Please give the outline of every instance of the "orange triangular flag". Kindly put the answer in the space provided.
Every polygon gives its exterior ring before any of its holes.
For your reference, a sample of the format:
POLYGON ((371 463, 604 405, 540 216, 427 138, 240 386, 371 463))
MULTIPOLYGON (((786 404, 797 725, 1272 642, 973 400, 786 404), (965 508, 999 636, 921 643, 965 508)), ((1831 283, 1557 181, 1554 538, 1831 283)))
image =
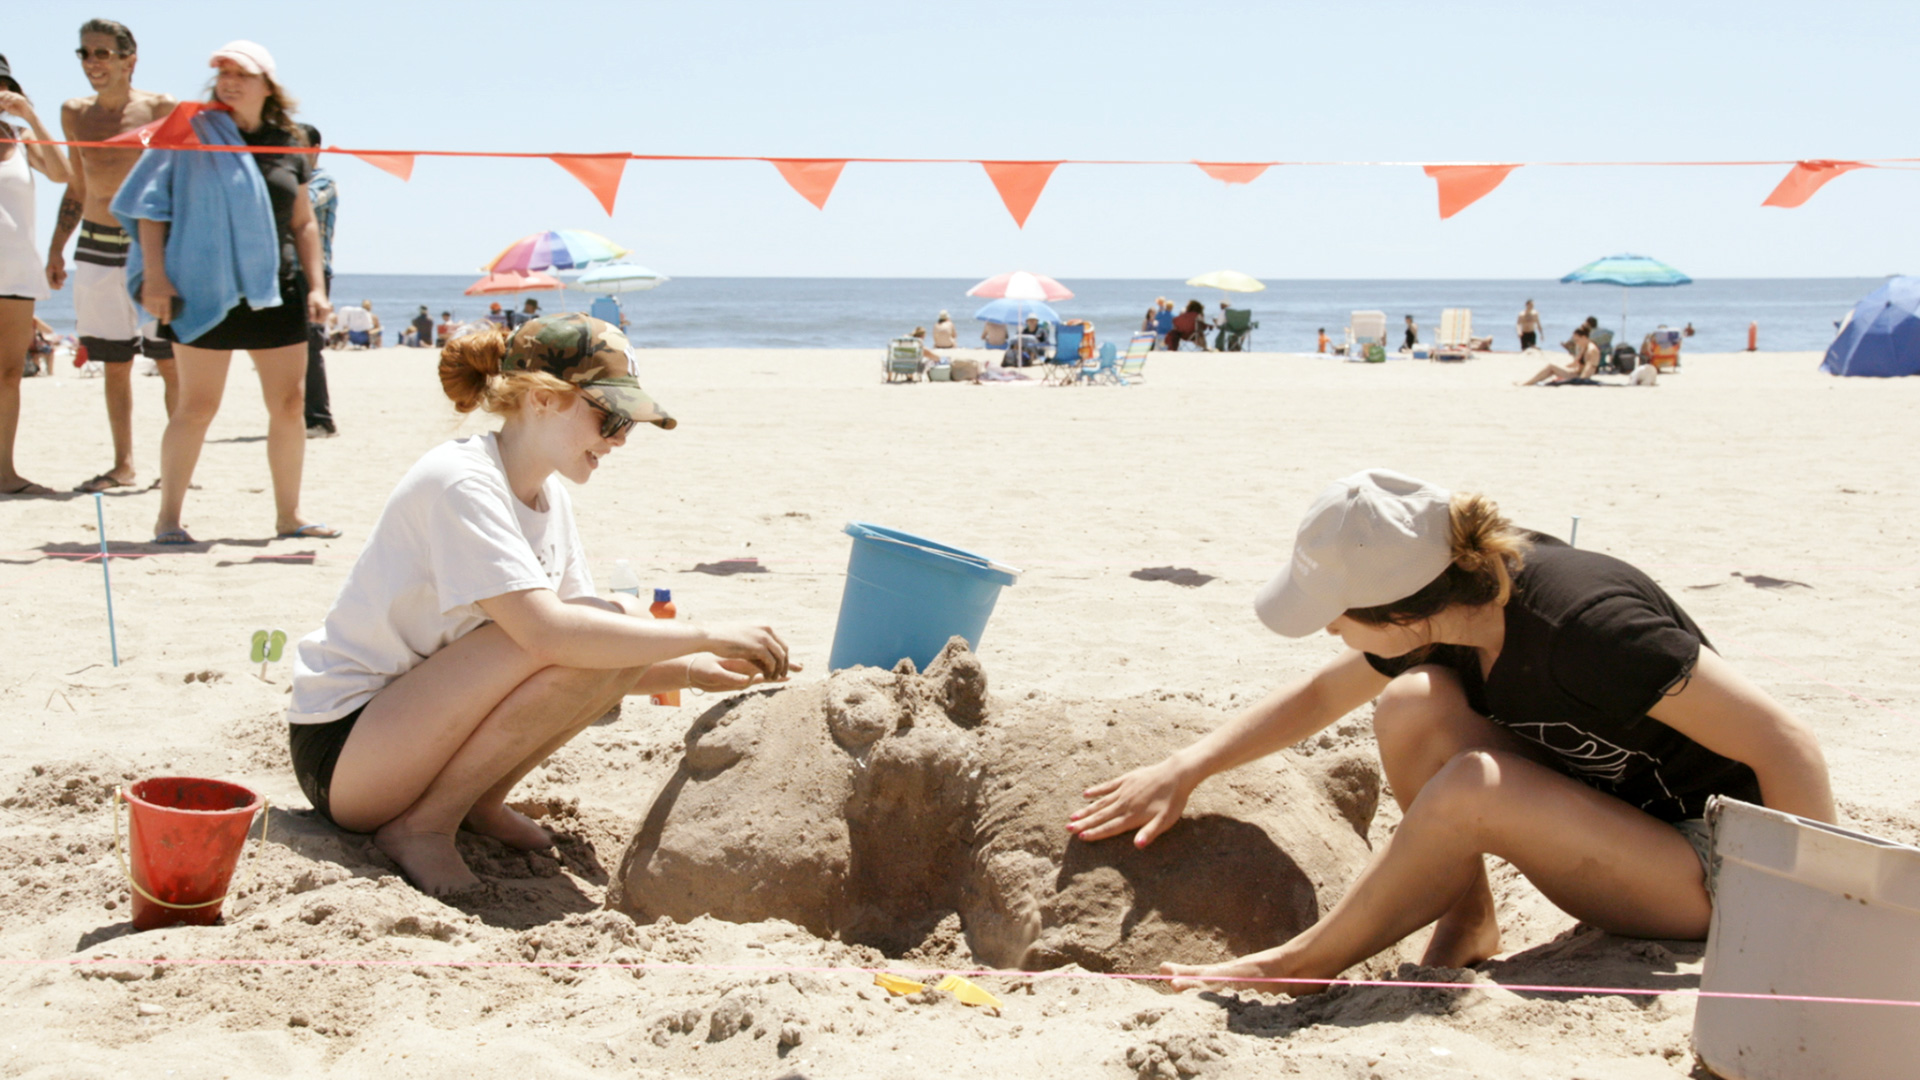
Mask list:
POLYGON ((1873 167, 1862 162, 1823 160, 1800 160, 1761 205, 1792 209, 1802 205, 1827 182, 1844 173, 1855 169, 1873 167))
POLYGON ((153 148, 174 148, 203 145, 190 123, 192 117, 203 111, 232 111, 224 103, 180 102, 166 117, 115 136, 105 141, 114 144, 127 144, 153 148))
POLYGON ((358 151, 342 151, 337 147, 328 147, 328 151, 337 153, 344 152, 405 181, 409 180, 414 167, 415 155, 410 153, 358 151))
POLYGON ((626 165, 632 156, 627 153, 606 154, 555 154, 548 157, 583 183, 600 202, 608 214, 612 214, 619 185, 626 165))
POLYGON ((1496 188, 1517 165, 1428 165, 1424 167, 1425 174, 1437 180, 1440 216, 1443 220, 1453 216, 1496 188))
POLYGON ((843 160, 819 159, 769 159, 793 188, 817 208, 824 210, 827 201, 847 161, 843 160))
POLYGON ((1058 161, 981 161, 983 166, 1017 224, 1021 228, 1053 172, 1062 163, 1058 161))
POLYGON ((1272 163, 1228 163, 1195 161, 1194 163, 1211 177, 1229 184, 1249 184, 1265 172, 1272 163))

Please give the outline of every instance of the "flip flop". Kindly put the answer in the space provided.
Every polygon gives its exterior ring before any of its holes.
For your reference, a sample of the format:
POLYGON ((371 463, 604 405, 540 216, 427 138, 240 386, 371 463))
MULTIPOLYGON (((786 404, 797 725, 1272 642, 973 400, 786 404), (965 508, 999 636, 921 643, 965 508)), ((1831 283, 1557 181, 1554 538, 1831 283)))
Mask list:
POLYGON ((197 543, 184 529, 176 528, 157 533, 151 542, 156 545, 171 546, 183 546, 197 543))
POLYGON ((250 661, 254 663, 265 663, 267 659, 269 636, 269 632, 263 628, 255 631, 251 636, 250 661))
POLYGON ((287 641, 287 635, 284 630, 276 628, 270 632, 267 642, 265 653, 265 660, 269 662, 279 662, 283 656, 283 651, 287 641))
POLYGON ((329 539, 338 538, 343 535, 341 531, 321 523, 315 523, 302 526, 294 530, 278 533, 275 539, 329 539))
POLYGON ((37 483, 23 479, 18 487, 5 491, 0 491, 0 495, 25 497, 34 496, 44 496, 54 494, 53 490, 37 483))
POLYGON ((132 487, 130 482, 120 480, 106 473, 102 473, 76 486, 71 490, 81 493, 98 493, 116 487, 132 487))

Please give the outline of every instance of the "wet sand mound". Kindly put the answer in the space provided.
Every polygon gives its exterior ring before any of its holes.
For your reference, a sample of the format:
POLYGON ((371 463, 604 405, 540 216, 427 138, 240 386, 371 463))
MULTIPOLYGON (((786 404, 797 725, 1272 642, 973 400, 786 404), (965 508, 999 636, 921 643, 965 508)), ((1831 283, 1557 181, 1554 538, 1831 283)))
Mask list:
POLYGON ((1209 961, 1272 945, 1310 924, 1332 903, 1369 855, 1364 836, 1379 796, 1379 776, 1370 758, 1356 753, 1277 758, 1215 779, 1197 792, 1183 821, 1144 851, 1123 836, 1092 844, 1072 839, 1064 827, 1084 788, 1165 755, 1221 722, 1221 714, 1169 693, 1087 704, 1035 695, 1008 704, 990 700, 978 660, 955 638, 924 674, 854 667, 819 683, 734 698, 703 715, 687 736, 684 759, 656 797, 615 874, 610 904, 642 919, 789 920, 820 936, 875 946, 895 957, 927 944, 944 919, 957 914, 967 952, 979 964, 1040 969, 1072 963, 1097 971, 1146 971, 1162 960, 1209 961))

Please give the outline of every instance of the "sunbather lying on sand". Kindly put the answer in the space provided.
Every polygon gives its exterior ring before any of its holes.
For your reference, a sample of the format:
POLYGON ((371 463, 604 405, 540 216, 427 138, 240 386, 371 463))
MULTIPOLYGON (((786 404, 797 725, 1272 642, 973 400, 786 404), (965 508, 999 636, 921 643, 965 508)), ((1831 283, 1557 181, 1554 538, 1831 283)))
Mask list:
MULTIPOLYGON (((1278 690, 1191 747, 1093 788, 1068 827, 1087 841, 1131 831, 1141 847, 1176 824, 1192 790, 1208 777, 1306 739, 1372 699, 1380 760, 1405 819, 1330 913, 1316 925, 1274 948, 1209 967, 1162 964, 1180 989, 1258 978, 1330 979, 1429 923, 1436 923, 1424 964, 1468 966, 1496 955, 1501 939, 1482 856, 1506 859, 1567 913, 1621 936, 1704 939, 1712 906, 1706 883, 1704 804, 1718 793, 1830 823, 1836 816, 1824 758, 1811 732, 1712 651, 1699 627, 1650 578, 1623 562, 1512 527, 1484 496, 1452 494, 1384 469, 1344 478, 1322 492, 1298 531, 1291 563, 1256 596, 1255 610, 1267 627, 1292 638, 1325 630, 1346 642, 1347 649, 1310 678, 1278 690)), ((1309 994, 1318 984, 1268 984, 1260 989, 1309 994)))
POLYGON ((461 336, 440 351, 441 386, 461 413, 480 408, 505 418, 499 432, 455 440, 429 451, 398 484, 321 628, 298 645, 290 718, 294 771, 316 811, 344 829, 374 833, 376 842, 422 891, 441 896, 478 883, 455 849, 455 831, 463 826, 522 849, 543 849, 553 842, 546 831, 505 804, 520 779, 627 695, 693 688, 725 692, 788 676, 786 644, 767 626, 710 627, 652 619, 636 599, 596 597, 561 477, 584 485, 635 424, 676 425, 637 385, 625 336, 604 322, 571 313, 528 321, 510 336, 493 328, 461 336))
POLYGON ((1544 382, 1563 383, 1578 380, 1591 380, 1601 361, 1599 349, 1591 340, 1585 326, 1575 330, 1570 344, 1573 350, 1573 357, 1568 367, 1549 362, 1537 374, 1515 385, 1530 386, 1544 382))

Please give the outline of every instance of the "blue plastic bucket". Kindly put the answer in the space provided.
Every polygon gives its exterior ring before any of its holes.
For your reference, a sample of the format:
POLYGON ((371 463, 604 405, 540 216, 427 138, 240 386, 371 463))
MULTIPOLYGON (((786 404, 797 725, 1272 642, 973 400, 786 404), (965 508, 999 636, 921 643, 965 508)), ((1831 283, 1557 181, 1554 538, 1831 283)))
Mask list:
POLYGON ((1001 589, 1016 583, 1018 571, 988 558, 900 531, 854 521, 843 530, 854 538, 829 665, 831 671, 861 665, 890 669, 902 658, 912 658, 917 669, 925 670, 951 637, 959 634, 976 651, 1001 589))

